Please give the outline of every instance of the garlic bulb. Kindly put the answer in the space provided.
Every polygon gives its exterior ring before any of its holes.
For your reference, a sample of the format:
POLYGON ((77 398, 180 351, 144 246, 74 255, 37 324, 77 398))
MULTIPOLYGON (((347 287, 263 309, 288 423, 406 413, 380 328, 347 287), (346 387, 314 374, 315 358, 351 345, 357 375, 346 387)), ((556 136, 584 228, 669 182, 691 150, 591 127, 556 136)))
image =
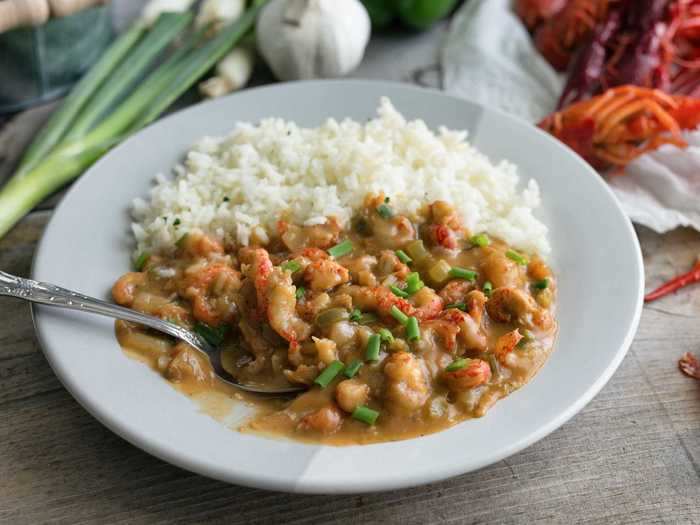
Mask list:
POLYGON ((254 54, 252 50, 247 47, 243 46, 234 49, 219 62, 216 67, 216 75, 199 84, 199 90, 201 94, 209 98, 219 97, 241 88, 245 86, 251 77, 254 65, 254 54))
POLYGON ((258 49, 276 76, 282 80, 291 80, 338 77, 347 74, 359 65, 370 36, 370 20, 366 10, 359 0, 271 0, 259 16, 256 27, 258 49))
POLYGON ((141 19, 146 25, 151 26, 163 12, 182 12, 188 10, 195 0, 151 0, 142 10, 141 19))
POLYGON ((246 4, 246 0, 204 0, 199 10, 196 20, 196 26, 201 28, 208 24, 212 23, 216 25, 224 25, 229 23, 240 17, 245 10, 246 4))

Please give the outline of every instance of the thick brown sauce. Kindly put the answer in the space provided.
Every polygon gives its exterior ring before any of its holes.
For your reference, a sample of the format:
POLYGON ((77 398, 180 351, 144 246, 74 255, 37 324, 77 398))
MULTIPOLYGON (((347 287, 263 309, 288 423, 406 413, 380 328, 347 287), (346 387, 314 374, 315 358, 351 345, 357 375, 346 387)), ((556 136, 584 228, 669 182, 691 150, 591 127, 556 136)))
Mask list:
MULTIPOLYGON (((431 281, 429 270, 436 260, 445 260, 450 266, 473 269, 479 273, 474 289, 481 290, 488 277, 494 283, 494 290, 503 287, 522 292, 536 308, 536 314, 526 313, 516 319, 495 321, 485 310, 477 326, 486 339, 486 351, 471 350, 459 340, 456 348, 448 348, 440 330, 430 328, 430 319, 421 320, 421 340, 404 345, 404 350, 417 358, 427 389, 424 403, 408 408, 390 392, 404 392, 384 369, 394 353, 403 353, 399 346, 384 344, 378 362, 365 361, 366 335, 385 327, 390 328, 397 339, 405 340, 404 330, 389 316, 379 315, 376 321, 363 324, 344 321, 325 328, 313 327, 314 337, 337 339, 336 357, 347 364, 357 358, 366 362, 352 381, 369 386, 370 394, 364 404, 381 412, 373 426, 353 419, 348 412, 338 408, 335 386, 346 377, 340 375, 325 390, 315 386, 293 399, 278 399, 245 394, 217 379, 205 358, 193 350, 166 337, 125 322, 116 322, 117 339, 130 356, 140 359, 166 378, 174 387, 197 402, 203 411, 223 422, 236 402, 244 402, 256 407, 256 414, 242 425, 236 425, 240 430, 336 445, 360 444, 409 438, 440 431, 468 418, 482 416, 498 400, 527 383, 540 369, 553 348, 557 324, 553 321, 537 326, 532 319, 539 314, 552 315, 555 282, 548 269, 536 258, 528 266, 518 265, 504 255, 509 247, 493 239, 488 247, 474 247, 468 242, 468 233, 456 228, 457 249, 449 249, 432 242, 427 228, 435 218, 428 213, 418 221, 425 223, 417 229, 423 234, 430 257, 428 265, 414 264, 409 270, 418 270, 426 285, 439 290, 447 284, 431 281), (483 360, 489 364, 490 377, 486 383, 470 388, 450 388, 443 369, 459 356, 483 360), (500 337, 516 329, 526 332, 529 339, 501 357, 494 355, 500 337), (331 406, 335 414, 340 414, 340 422, 327 430, 323 424, 317 427, 303 423, 309 415, 331 406), (548 277, 547 299, 543 301, 533 283, 540 282, 544 271, 548 277), (343 329, 355 331, 349 343, 341 338, 343 329)), ((194 273, 206 271, 206 261, 242 269, 241 254, 197 254, 200 244, 191 233, 186 246, 170 257, 153 257, 135 287, 132 307, 191 324, 194 307, 182 284, 194 273)), ((230 332, 221 346, 225 366, 243 381, 270 385, 289 384, 282 370, 295 368, 288 363, 289 343, 271 331, 269 324, 251 320, 251 325, 263 328, 260 340, 269 345, 260 370, 250 364, 253 358, 248 338, 242 338, 237 330, 230 332)), ((350 268, 350 282, 334 286, 325 291, 309 291, 297 305, 299 311, 321 293, 328 293, 332 305, 347 303, 348 286, 358 287, 357 260, 366 253, 376 256, 380 263, 363 280, 386 278, 381 269, 383 251, 405 248, 406 242, 394 228, 383 231, 373 214, 375 205, 371 204, 365 212, 374 234, 336 231, 332 243, 344 238, 353 241, 353 254, 338 259, 338 263, 350 268)), ((255 319, 255 289, 251 283, 235 284, 220 279, 207 284, 209 304, 215 312, 235 312, 229 322, 235 325, 239 317, 255 319)), ((273 264, 278 266, 298 252, 280 243, 276 246, 269 247, 273 264)), ((294 279, 294 284, 309 289, 312 281, 307 282, 303 270, 294 279)), ((318 243, 317 231, 301 237, 308 243, 318 243)), ((320 358, 306 356, 304 363, 318 363, 320 358)), ((314 345, 308 341, 303 348, 306 353, 314 345)), ((363 301, 353 296, 352 308, 363 301)), ((438 317, 445 316, 443 300, 438 317)), ((389 223, 400 226, 395 216, 389 223)))

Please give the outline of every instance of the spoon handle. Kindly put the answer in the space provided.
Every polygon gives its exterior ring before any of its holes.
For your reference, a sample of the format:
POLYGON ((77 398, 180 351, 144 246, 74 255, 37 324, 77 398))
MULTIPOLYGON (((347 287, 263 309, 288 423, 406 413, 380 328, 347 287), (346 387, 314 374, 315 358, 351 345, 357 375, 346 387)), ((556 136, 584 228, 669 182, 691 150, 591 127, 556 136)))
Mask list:
POLYGON ((197 335, 173 323, 123 307, 50 284, 22 278, 0 271, 0 296, 9 296, 40 304, 85 312, 138 323, 183 340, 209 354, 211 350, 208 344, 197 335))

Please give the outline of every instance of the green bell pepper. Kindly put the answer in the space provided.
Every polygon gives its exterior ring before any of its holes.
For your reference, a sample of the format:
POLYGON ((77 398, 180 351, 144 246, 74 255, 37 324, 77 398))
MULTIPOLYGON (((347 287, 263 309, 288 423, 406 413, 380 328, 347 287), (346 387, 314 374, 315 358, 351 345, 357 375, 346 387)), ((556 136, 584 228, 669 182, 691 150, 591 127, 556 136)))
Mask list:
POLYGON ((369 14, 374 28, 383 28, 387 26, 397 17, 403 24, 412 28, 422 30, 426 29, 445 16, 455 7, 459 0, 362 0, 369 14))

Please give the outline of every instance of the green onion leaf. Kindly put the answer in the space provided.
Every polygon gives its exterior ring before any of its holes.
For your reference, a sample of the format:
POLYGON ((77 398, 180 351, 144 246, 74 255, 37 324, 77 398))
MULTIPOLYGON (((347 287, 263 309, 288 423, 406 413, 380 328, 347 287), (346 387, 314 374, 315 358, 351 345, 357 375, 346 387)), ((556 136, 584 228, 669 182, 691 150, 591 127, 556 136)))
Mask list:
POLYGON ((328 365, 324 369, 316 378, 313 382, 322 388, 326 388, 344 368, 344 364, 340 361, 336 360, 328 365))
POLYGON ((366 349, 365 358, 368 361, 377 361, 379 358, 381 339, 380 334, 373 334, 369 337, 366 349))
POLYGON ((335 258, 339 258, 352 252, 353 248, 353 244, 350 240, 346 240, 334 246, 327 250, 330 255, 335 258))
POLYGON ((394 341, 394 337, 392 333, 388 329, 384 328, 381 328, 378 332, 382 341, 383 342, 390 343, 394 341))
POLYGON ((298 287, 297 288, 295 294, 296 299, 298 300, 304 297, 306 291, 304 287, 300 286, 298 287))
POLYGON ((458 302, 456 303, 452 303, 445 306, 445 309, 458 309, 464 311, 466 311, 466 304, 463 302, 458 302))
POLYGON ((292 260, 288 261, 287 261, 281 265, 282 270, 289 271, 290 273, 294 273, 301 269, 301 265, 298 261, 292 260))
POLYGON ((463 369, 468 365, 471 360, 466 358, 460 358, 455 360, 449 365, 444 369, 448 372, 451 372, 463 369))
POLYGON ((525 256, 511 249, 510 249, 506 252, 506 256, 518 264, 523 266, 527 265, 529 261, 528 260, 525 256))
POLYGON ((376 209, 377 213, 384 219, 386 220, 391 219, 394 215, 394 213, 391 207, 386 204, 380 204, 376 209))
POLYGON ((359 322, 362 316, 362 312, 359 309, 355 308, 351 313, 349 319, 350 321, 355 322, 359 322))
POLYGON ((417 318, 415 317, 410 317, 407 322, 406 327, 407 340, 411 341, 420 339, 420 330, 417 318))
POLYGON ((143 252, 135 259, 134 264, 136 271, 141 272, 150 258, 150 253, 146 252, 143 252))
POLYGON ((477 277, 477 272, 458 267, 453 267, 449 270, 448 274, 450 277, 455 278, 466 280, 472 282, 476 281, 477 277))
POLYGON ((405 291, 410 295, 414 294, 424 287, 424 284, 420 277, 420 275, 416 272, 412 272, 407 275, 406 286, 405 291))
POLYGON ((217 347, 222 343, 229 328, 227 325, 223 325, 216 327, 211 326, 201 322, 197 322, 194 327, 194 331, 212 345, 217 347))
POLYGON ((402 298, 406 298, 410 296, 408 293, 402 289, 394 285, 390 285, 389 288, 395 296, 402 298))
POLYGON ((535 338, 534 334, 529 330, 520 328, 519 331, 523 337, 520 340, 517 344, 517 348, 518 347, 522 348, 535 339, 535 338))
POLYGON ((343 374, 348 378, 354 377, 362 366, 363 363, 357 359, 353 361, 344 369, 343 374))
POLYGON ((485 281, 482 287, 482 289, 484 294, 488 297, 490 297, 492 293, 493 289, 493 284, 489 281, 485 281))
POLYGON ((396 305, 392 305, 390 312, 392 316, 395 319, 402 325, 406 325, 408 321, 408 316, 401 311, 396 305))
POLYGON ((352 416, 353 418, 369 425, 374 425, 380 413, 363 405, 358 407, 353 411, 352 416))
POLYGON ((482 233, 482 234, 475 235, 470 238, 470 241, 472 245, 479 247, 484 247, 489 245, 490 244, 490 240, 488 236, 487 235, 482 233))
POLYGON ((538 290, 544 290, 548 288, 549 284, 549 280, 548 278, 544 278, 544 279, 537 281, 533 284, 533 287, 538 290))
POLYGON ((174 226, 176 227, 180 225, 181 224, 181 220, 178 218, 176 218, 173 223, 174 226))
POLYGON ((407 264, 408 265, 412 263, 414 261, 402 250, 396 250, 396 254, 399 259, 403 264, 407 264))

